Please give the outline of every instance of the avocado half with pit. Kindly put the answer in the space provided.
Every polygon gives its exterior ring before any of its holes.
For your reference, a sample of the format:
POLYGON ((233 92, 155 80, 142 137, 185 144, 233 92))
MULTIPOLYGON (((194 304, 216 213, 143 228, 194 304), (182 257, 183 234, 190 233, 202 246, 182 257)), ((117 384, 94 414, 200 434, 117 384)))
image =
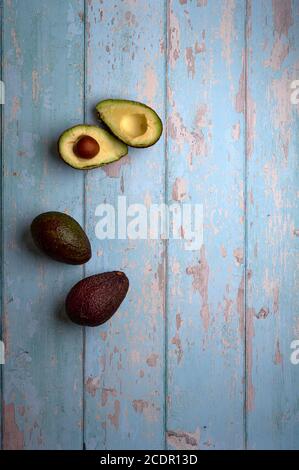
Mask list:
POLYGON ((154 110, 144 104, 135 101, 115 99, 108 99, 98 103, 96 107, 99 117, 108 127, 114 135, 127 144, 133 147, 148 147, 156 143, 159 139, 162 133, 163 129, 162 121, 154 110))
POLYGON ((61 135, 58 141, 58 150, 61 157, 67 164, 77 169, 89 169, 96 168, 101 166, 118 160, 129 152, 126 144, 122 142, 105 130, 96 126, 88 125, 78 125, 64 131, 61 135))

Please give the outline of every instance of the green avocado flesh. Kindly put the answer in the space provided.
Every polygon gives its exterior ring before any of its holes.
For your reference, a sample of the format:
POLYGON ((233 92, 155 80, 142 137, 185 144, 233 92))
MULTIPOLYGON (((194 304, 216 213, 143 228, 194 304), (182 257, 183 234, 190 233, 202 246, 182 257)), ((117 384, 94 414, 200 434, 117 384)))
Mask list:
POLYGON ((109 99, 99 102, 96 107, 100 118, 109 128, 114 135, 127 144, 133 147, 149 147, 158 141, 162 133, 163 127, 161 120, 155 111, 146 105, 138 102, 126 100, 114 99, 109 99))
POLYGON ((83 229, 77 221, 66 214, 59 212, 47 212, 41 214, 34 219, 31 225, 31 232, 33 240, 38 248, 54 260, 74 265, 78 265, 86 263, 91 257, 91 248, 89 240, 83 229))
POLYGON ((77 125, 63 132, 58 141, 58 150, 61 157, 67 164, 77 169, 89 169, 96 168, 101 166, 118 160, 129 152, 126 144, 122 142, 105 130, 96 126, 88 125, 77 125), (97 154, 91 158, 80 158, 76 153, 76 146, 80 139, 86 136, 92 137, 99 144, 99 150, 97 154))

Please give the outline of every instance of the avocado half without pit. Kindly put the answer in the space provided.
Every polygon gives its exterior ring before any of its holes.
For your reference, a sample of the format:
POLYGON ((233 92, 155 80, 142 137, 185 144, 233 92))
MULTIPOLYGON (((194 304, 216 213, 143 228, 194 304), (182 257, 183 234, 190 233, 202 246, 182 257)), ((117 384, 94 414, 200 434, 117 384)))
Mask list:
POLYGON ((148 147, 156 143, 159 139, 162 133, 163 129, 162 121, 154 110, 146 105, 135 101, 115 99, 108 99, 98 103, 96 107, 99 117, 111 131, 116 136, 122 141, 133 147, 148 147))
POLYGON ((96 168, 101 166, 118 160, 129 152, 126 144, 122 142, 105 130, 96 126, 81 124, 68 129, 62 133, 58 141, 58 150, 61 157, 67 164, 77 169, 89 169, 96 168))

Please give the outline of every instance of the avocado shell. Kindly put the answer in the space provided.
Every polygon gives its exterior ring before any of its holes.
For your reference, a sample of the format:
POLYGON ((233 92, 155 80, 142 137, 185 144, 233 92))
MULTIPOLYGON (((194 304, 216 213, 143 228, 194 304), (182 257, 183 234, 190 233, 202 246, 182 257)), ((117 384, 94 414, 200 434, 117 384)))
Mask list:
POLYGON ((92 254, 90 242, 84 231, 78 222, 70 216, 66 214, 52 211, 40 214, 33 221, 31 225, 31 234, 36 246, 51 258, 57 261, 73 265, 80 265, 85 263, 90 260, 92 254))
POLYGON ((65 303, 67 314, 72 321, 80 325, 94 327, 102 324, 109 320, 118 309, 127 294, 129 286, 129 281, 127 277, 123 272, 116 271, 93 275, 82 280, 75 284, 68 294, 65 303))

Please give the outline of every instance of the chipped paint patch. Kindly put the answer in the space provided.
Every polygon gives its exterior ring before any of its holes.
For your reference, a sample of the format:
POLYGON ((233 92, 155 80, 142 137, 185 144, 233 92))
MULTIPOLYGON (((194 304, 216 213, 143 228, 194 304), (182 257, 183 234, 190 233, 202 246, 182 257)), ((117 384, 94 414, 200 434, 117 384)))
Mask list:
POLYGON ((19 59, 20 59, 21 55, 21 48, 20 48, 17 36, 16 31, 17 30, 13 29, 11 31, 11 37, 14 49, 16 54, 16 58, 19 59))
POLYGON ((245 277, 243 272, 242 278, 240 284, 238 288, 237 295, 236 304, 237 308, 237 312, 239 316, 239 332, 240 338, 244 338, 245 316, 245 307, 244 303, 245 291, 245 277))
POLYGON ((278 285, 276 283, 273 288, 273 308, 274 314, 278 314, 279 310, 279 306, 280 290, 278 285))
POLYGON ((223 258, 226 258, 227 254, 227 251, 224 245, 221 245, 220 249, 221 255, 223 258))
POLYGON ((208 300, 209 269, 209 266, 207 262, 205 251, 205 247, 203 244, 201 248, 199 264, 194 266, 189 267, 185 270, 188 275, 192 275, 193 279, 192 285, 194 292, 199 292, 201 296, 202 300, 201 310, 200 312, 204 327, 205 331, 207 331, 209 327, 210 318, 210 314, 208 300))
POLYGON ((232 299, 226 298, 224 298, 224 318, 226 323, 228 323, 230 321, 232 313, 233 303, 232 299))
POLYGON ((247 89, 246 91, 245 62, 245 54, 243 51, 242 58, 242 69, 239 81, 239 88, 235 98, 235 106, 236 112, 245 114, 245 102, 247 99, 247 135, 246 150, 248 158, 252 156, 254 145, 256 122, 256 105, 251 95, 250 90, 247 85, 247 89))
POLYGON ((257 315, 255 315, 257 319, 264 319, 268 317, 269 313, 269 309, 265 307, 264 307, 260 309, 258 313, 255 314, 257 315))
POLYGON ((164 293, 165 279, 165 257, 164 252, 161 257, 162 259, 160 263, 158 263, 157 273, 156 274, 158 282, 159 290, 163 293, 164 293))
POLYGON ((185 179, 181 178, 176 178, 176 179, 173 186, 172 193, 172 199, 175 201, 181 201, 185 199, 187 194, 187 183, 185 179))
POLYGON ((182 431, 167 431, 166 436, 168 445, 177 450, 193 450, 199 448, 200 436, 200 431, 198 427, 197 430, 193 433, 182 431))
POLYGON ((245 101, 246 91, 245 70, 245 63, 246 59, 245 56, 245 52, 243 52, 242 57, 242 69, 241 74, 239 80, 239 86, 238 91, 235 98, 235 106, 236 112, 240 113, 244 113, 245 109, 245 101))
POLYGON ((277 365, 281 365, 283 361, 283 357, 280 350, 280 344, 279 339, 277 339, 276 344, 275 355, 274 360, 274 364, 277 365))
POLYGON ((23 417, 25 414, 25 412, 26 410, 24 405, 21 405, 17 407, 17 408, 19 415, 23 417))
POLYGON ((172 6, 172 2, 170 3, 169 26, 169 58, 168 56, 169 63, 172 69, 174 68, 178 59, 180 55, 180 26, 179 21, 175 14, 174 13, 172 6))
POLYGON ((232 129, 232 133, 231 133, 233 141, 238 141, 240 137, 240 122, 238 121, 237 123, 233 125, 232 129))
POLYGON ((255 335, 254 325, 255 311, 252 307, 247 310, 247 318, 246 341, 247 350, 246 359, 247 383, 247 392, 246 407, 247 411, 252 411, 254 406, 254 393, 255 395, 252 376, 253 370, 253 339, 255 335))
POLYGON ((114 403, 114 413, 108 415, 108 418, 113 426, 117 429, 119 428, 120 407, 120 402, 119 400, 115 400, 114 403))
POLYGON ((239 247, 234 250, 233 254, 236 261, 237 265, 239 265, 243 264, 243 259, 244 257, 243 252, 243 248, 239 247))
POLYGON ((193 52, 193 48, 191 47, 187 47, 185 51, 185 57, 187 68, 188 78, 191 74, 191 78, 193 79, 195 75, 195 58, 193 52))
POLYGON ((35 70, 33 70, 32 73, 32 98, 34 103, 38 103, 37 102, 39 98, 40 91, 39 78, 38 72, 35 70))
POLYGON ((288 155, 290 142, 291 138, 292 106, 290 99, 290 88, 291 78, 286 70, 281 77, 273 80, 271 87, 274 99, 276 103, 276 108, 279 109, 279 113, 273 113, 273 121, 274 127, 278 132, 279 136, 279 140, 281 145, 285 160, 286 162, 288 159, 288 155))
POLYGON ((176 144, 177 150, 180 153, 182 150, 185 143, 189 145, 190 152, 187 157, 189 162, 190 167, 192 168, 194 157, 201 157, 207 155, 207 146, 204 135, 201 129, 200 130, 196 124, 196 130, 191 131, 185 126, 182 118, 176 109, 175 103, 172 100, 172 94, 170 88, 168 91, 169 99, 173 109, 172 113, 168 116, 167 125, 169 135, 173 140, 176 144))
POLYGON ((232 44, 235 39, 234 17, 235 5, 235 0, 226 0, 221 4, 223 4, 222 15, 220 27, 220 36, 222 40, 222 55, 227 65, 231 65, 232 61, 232 44))
POLYGON ((158 87, 158 78, 155 70, 153 66, 151 65, 146 65, 145 68, 144 76, 144 80, 141 84, 137 86, 138 94, 142 99, 144 97, 149 105, 153 105, 157 93, 158 87))
POLYGON ((205 29, 203 29, 202 34, 202 42, 200 43, 196 40, 194 47, 195 54, 200 54, 206 51, 206 45, 205 40, 206 34, 205 29))
POLYGON ((12 110, 11 114, 12 120, 15 120, 18 113, 20 109, 20 99, 16 96, 14 96, 12 100, 12 110))
POLYGON ((143 413, 145 417, 146 420, 152 423, 156 423, 161 419, 160 412, 161 411, 160 408, 155 405, 155 403, 149 403, 149 406, 144 408, 143 413))
POLYGON ((178 365, 180 363, 183 356, 183 350, 181 340, 177 331, 176 334, 173 338, 172 337, 171 343, 176 346, 175 353, 177 357, 177 361, 178 365))
POLYGON ((150 367, 156 367, 158 358, 159 357, 158 354, 152 353, 146 360, 147 365, 150 367))
POLYGON ((127 24, 129 27, 133 27, 138 26, 138 22, 137 24, 135 13, 134 15, 131 11, 126 11, 125 15, 125 19, 127 24))
POLYGON ((273 309, 274 313, 278 313, 279 305, 279 285, 277 280, 275 277, 271 277, 270 272, 269 274, 269 269, 265 269, 265 272, 263 280, 263 288, 268 298, 272 298, 273 300, 273 309))
POLYGON ((143 412, 149 405, 147 401, 140 399, 138 400, 133 400, 132 405, 134 409, 137 413, 143 413, 143 412))
POLYGON ((104 407, 107 403, 110 396, 115 397, 116 397, 117 394, 115 389, 113 388, 103 388, 101 394, 101 405, 104 407))
POLYGON ((113 178, 119 178, 122 166, 129 165, 130 163, 130 156, 128 155, 123 157, 119 160, 115 162, 109 163, 109 165, 104 165, 102 169, 106 174, 108 177, 113 178))
POLYGON ((272 0, 274 28, 280 37, 283 33, 286 37, 288 35, 289 29, 293 24, 292 7, 292 0, 272 0))
POLYGON ((4 427, 3 446, 5 450, 22 450, 24 447, 24 434, 20 431, 16 421, 15 411, 15 407, 13 403, 4 405, 4 427))
POLYGON ((247 142, 246 146, 248 159, 252 156, 254 148, 255 133, 256 125, 256 104, 253 99, 251 95, 249 90, 248 89, 247 98, 247 142))
POLYGON ((264 63, 265 67, 269 67, 276 71, 280 70, 281 67, 284 60, 285 60, 289 53, 289 43, 284 42, 283 39, 278 36, 276 36, 275 42, 274 42, 270 58, 264 61, 264 63))
POLYGON ((208 126, 210 124, 208 120, 208 109, 207 104, 203 104, 199 106, 196 116, 196 125, 200 128, 204 128, 208 126))
POLYGON ((171 272, 175 275, 176 275, 180 274, 180 268, 181 268, 180 264, 178 260, 174 259, 171 264, 171 268, 170 266, 171 272))
MULTIPOLYGON (((106 331, 101 331, 100 334, 101 339, 104 341, 106 341, 108 335, 106 331)), ((102 256, 102 253, 101 254, 102 256)))
POLYGON ((183 322, 182 321, 181 316, 178 312, 176 315, 176 327, 178 331, 181 327, 183 322))
POLYGON ((100 379, 97 377, 89 377, 86 382, 86 389, 89 394, 94 397, 95 397, 96 393, 99 388, 100 383, 100 379))

